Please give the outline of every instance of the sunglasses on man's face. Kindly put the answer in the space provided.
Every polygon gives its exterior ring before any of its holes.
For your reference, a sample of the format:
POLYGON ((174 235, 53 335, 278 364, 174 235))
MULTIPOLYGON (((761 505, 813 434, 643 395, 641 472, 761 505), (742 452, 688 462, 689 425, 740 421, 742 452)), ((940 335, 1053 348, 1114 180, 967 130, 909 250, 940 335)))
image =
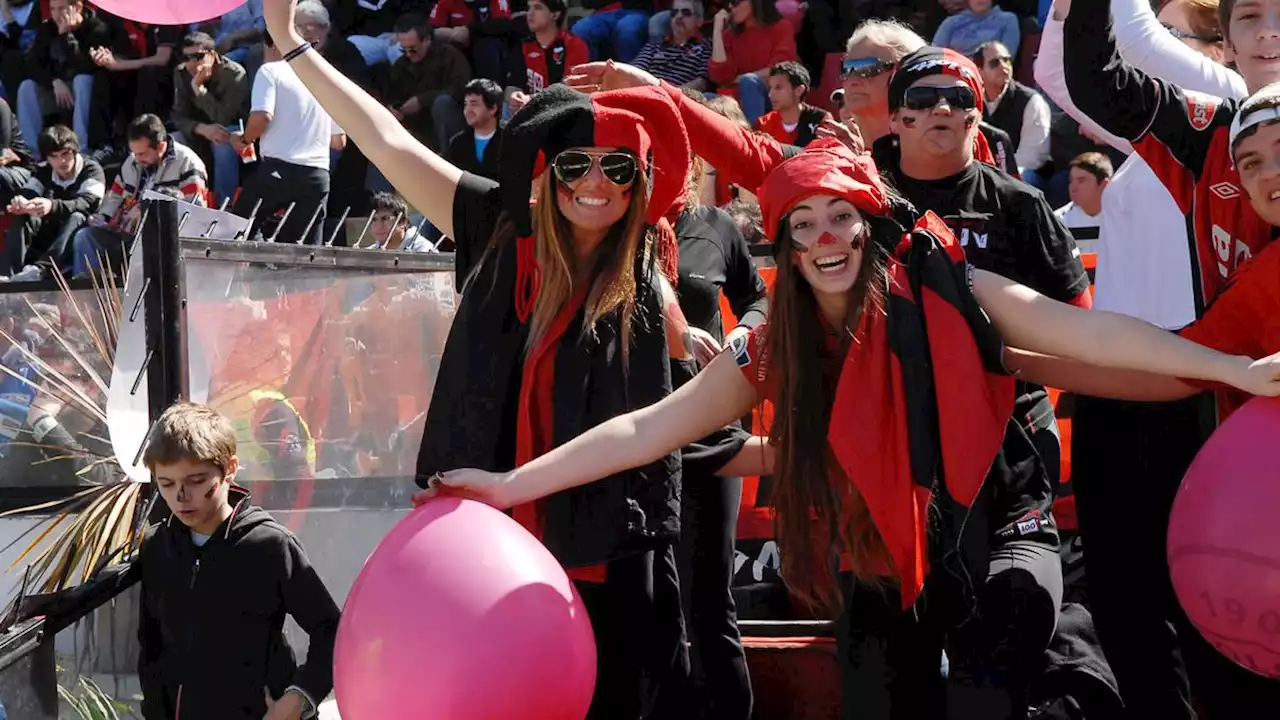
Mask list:
POLYGON ((870 79, 880 75, 892 69, 896 63, 873 57, 865 57, 861 58, 847 58, 842 61, 840 73, 842 80, 851 77, 857 77, 861 79, 870 79))
POLYGON ((904 98, 903 106, 909 110, 920 111, 933 110, 940 102, 945 100, 950 107, 962 110, 970 110, 977 107, 977 98, 970 87, 963 85, 941 87, 927 86, 914 86, 907 89, 904 98))
POLYGON ((673 16, 682 17, 692 17, 694 14, 692 9, 688 8, 676 8, 671 11, 673 16))
POLYGON ((205 51, 196 51, 198 52, 187 53, 182 56, 182 60, 185 62, 190 62, 203 60, 207 54, 205 51))
POLYGON ((986 64, 989 69, 994 70, 1001 68, 999 67, 1011 68, 1013 64, 1012 56, 1002 55, 987 60, 986 64))
POLYGON ((552 162, 552 166, 557 179, 564 184, 573 184, 586 177, 597 162, 603 175, 612 183, 619 186, 629 185, 635 178, 638 167, 635 157, 627 153, 613 152, 600 155, 593 155, 583 151, 567 150, 558 154, 552 162))

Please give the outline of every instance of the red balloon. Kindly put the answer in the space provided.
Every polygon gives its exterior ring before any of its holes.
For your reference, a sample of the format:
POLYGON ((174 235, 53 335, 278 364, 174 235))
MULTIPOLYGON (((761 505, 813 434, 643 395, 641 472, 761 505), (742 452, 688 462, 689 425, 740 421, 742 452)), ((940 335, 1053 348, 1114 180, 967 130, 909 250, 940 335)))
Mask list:
POLYGON ((244 4, 245 0, 93 0, 94 4, 108 13, 134 21, 160 25, 183 25, 217 18, 244 4))
POLYGON ((1168 537, 1168 559, 1175 592, 1186 613, 1205 638, 1231 660, 1260 675, 1280 679, 1280 399, 1256 398, 1232 415, 1204 445, 1186 474, 1172 509, 1168 537))
POLYGON ((477 502, 445 497, 424 504, 396 525, 371 554, 348 596, 337 636, 334 671, 336 701, 343 720, 582 720, 588 712, 596 678, 596 649, 590 621, 572 582, 550 552, 520 525, 501 512, 477 502))

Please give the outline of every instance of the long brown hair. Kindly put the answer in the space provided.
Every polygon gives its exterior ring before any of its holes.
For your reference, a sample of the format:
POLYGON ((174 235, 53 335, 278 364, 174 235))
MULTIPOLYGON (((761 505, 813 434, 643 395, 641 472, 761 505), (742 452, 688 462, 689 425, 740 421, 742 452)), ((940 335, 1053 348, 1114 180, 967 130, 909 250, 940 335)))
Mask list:
MULTIPOLYGON (((781 252, 771 301, 766 350, 770 383, 776 391, 770 439, 777 449, 772 500, 775 511, 775 533, 780 547, 783 579, 793 594, 817 612, 834 613, 843 605, 835 574, 838 551, 850 554, 855 577, 881 584, 891 581, 874 573, 889 558, 888 549, 873 522, 865 502, 834 461, 827 439, 841 358, 831 358, 826 350, 825 333, 814 292, 787 254, 791 245, 788 218, 784 218, 775 236, 781 252)), ((888 280, 886 251, 873 239, 865 243, 859 272, 852 290, 846 328, 857 328, 873 314, 883 313, 888 280)), ((842 353, 853 342, 845 328, 840 328, 842 353)))

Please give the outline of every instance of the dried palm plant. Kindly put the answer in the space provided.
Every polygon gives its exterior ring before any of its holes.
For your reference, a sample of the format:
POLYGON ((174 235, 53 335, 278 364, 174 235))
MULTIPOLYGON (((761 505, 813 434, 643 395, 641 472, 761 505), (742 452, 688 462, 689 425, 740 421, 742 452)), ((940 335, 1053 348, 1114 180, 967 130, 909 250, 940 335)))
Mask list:
MULTIPOLYGON (((129 480, 111 451, 110 441, 83 433, 80 437, 97 441, 90 444, 108 449, 100 454, 89 448, 70 452, 66 448, 14 441, 10 444, 33 446, 58 454, 32 464, 70 459, 83 466, 77 471, 78 481, 88 486, 67 498, 1 513, 0 518, 18 515, 40 515, 42 519, 0 551, 4 553, 31 535, 35 536, 5 571, 11 571, 29 558, 15 603, 26 593, 49 593, 64 590, 84 582, 109 565, 130 558, 140 545, 147 515, 145 484, 129 480)), ((66 325, 45 321, 50 341, 75 361, 70 368, 46 362, 39 353, 0 329, 0 336, 20 352, 37 377, 30 379, 0 363, 0 371, 25 383, 67 407, 73 407, 96 421, 96 427, 106 427, 108 387, 123 310, 120 285, 108 262, 102 262, 102 270, 93 271, 91 300, 85 301, 86 290, 72 291, 62 275, 54 272, 69 312, 64 312, 66 325), (84 340, 76 343, 67 336, 75 329, 84 340), (107 370, 105 381, 99 367, 107 370)), ((41 317, 28 299, 26 304, 34 317, 41 317)))

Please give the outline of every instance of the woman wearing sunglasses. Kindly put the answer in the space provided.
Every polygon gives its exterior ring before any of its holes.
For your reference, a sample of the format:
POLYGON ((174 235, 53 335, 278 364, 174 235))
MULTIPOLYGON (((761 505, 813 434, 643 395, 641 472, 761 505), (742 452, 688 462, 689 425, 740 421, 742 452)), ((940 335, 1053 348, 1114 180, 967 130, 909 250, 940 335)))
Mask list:
MULTIPOLYGON (((461 299, 446 345, 426 420, 416 474, 423 485, 433 473, 463 466, 505 470, 524 463, 596 425, 667 396, 676 380, 695 373, 692 344, 673 292, 661 276, 674 277, 675 237, 662 215, 682 193, 691 157, 685 130, 667 93, 649 87, 589 97, 557 84, 535 95, 506 125, 500 183, 462 172, 412 138, 387 110, 307 48, 292 27, 294 0, 265 0, 267 25, 294 71, 408 201, 454 241, 461 299)), ((514 517, 537 535, 575 579, 596 633, 599 669, 590 718, 647 718, 664 685, 689 671, 672 546, 680 526, 680 457, 673 452, 594 484, 514 507, 514 517)))
POLYGON ((897 201, 884 190, 872 166, 837 143, 824 139, 773 169, 759 190, 766 226, 774 232, 778 274, 769 321, 723 353, 687 385, 653 406, 611 420, 511 472, 460 470, 438 477, 435 492, 461 493, 506 508, 651 461, 741 415, 767 397, 780 409, 770 433, 777 459, 772 471, 784 577, 793 593, 820 610, 844 614, 839 628, 846 717, 862 720, 931 717, 995 720, 1027 717, 1027 685, 1055 628, 1062 589, 1051 488, 1023 427, 1013 416, 1014 382, 1001 363, 1003 344, 1096 365, 1223 381, 1257 394, 1280 395, 1280 356, 1260 361, 1220 354, 1125 316, 1089 312, 1053 301, 1006 279, 971 267, 950 229, 929 213, 908 233, 892 219, 897 201), (952 667, 945 684, 938 678, 939 655, 945 647, 952 667))

